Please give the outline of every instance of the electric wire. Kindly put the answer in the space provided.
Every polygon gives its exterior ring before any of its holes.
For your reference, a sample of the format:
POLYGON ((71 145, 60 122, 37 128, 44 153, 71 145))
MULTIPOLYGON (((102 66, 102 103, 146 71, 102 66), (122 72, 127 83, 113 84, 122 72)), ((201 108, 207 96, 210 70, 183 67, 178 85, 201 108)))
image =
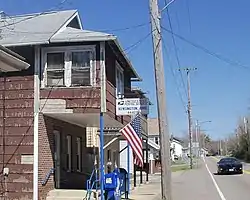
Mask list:
POLYGON ((190 40, 180 35, 175 33, 172 31, 168 29, 163 26, 162 25, 162 29, 166 32, 185 42, 194 47, 206 53, 207 54, 211 55, 211 56, 216 58, 232 66, 237 66, 245 69, 250 70, 250 66, 248 66, 244 65, 237 61, 227 58, 224 56, 214 52, 205 47, 190 40))
MULTIPOLYGON (((177 61, 178 68, 181 69, 180 59, 179 58, 177 46, 174 36, 171 34, 172 39, 174 47, 175 56, 177 61)), ((187 91, 185 85, 183 76, 181 71, 178 72, 180 72, 182 84, 185 89, 184 89, 186 97, 188 97, 187 91)), ((171 19, 168 8, 167 7, 167 12, 170 29, 172 30, 173 33, 173 29, 171 19)))
MULTIPOLYGON (((170 64, 169 63, 170 69, 170 70, 174 79, 178 95, 180 99, 185 112, 186 114, 187 112, 186 104, 181 93, 180 88, 178 84, 177 79, 175 75, 173 66, 170 64)), ((162 44, 163 42, 163 47, 166 52, 167 56, 168 54, 167 48, 164 42, 163 40, 162 44)))
POLYGON ((6 27, 7 27, 18 24, 25 21, 35 18, 42 15, 47 14, 47 13, 52 11, 58 8, 65 3, 67 3, 65 2, 69 0, 62 0, 60 3, 53 7, 47 10, 37 14, 31 16, 20 20, 15 22, 10 23, 0 26, 0 29, 6 27))
POLYGON ((150 37, 153 31, 151 31, 143 37, 138 40, 138 41, 124 49, 123 51, 127 53, 126 54, 132 53, 130 52, 134 50, 141 44, 143 43, 141 42, 144 42, 148 37, 149 39, 149 35, 150 37))
MULTIPOLYGON (((177 83, 177 80, 175 78, 174 71, 171 65, 170 66, 171 72, 174 77, 175 82, 177 87, 177 91, 182 103, 183 107, 184 107, 184 111, 187 112, 186 108, 185 104, 186 105, 181 94, 180 89, 177 83)), ((163 40, 163 37, 161 37, 162 43, 165 50, 167 53, 167 49, 165 44, 163 40)), ((152 18, 153 18, 153 21, 156 25, 156 22, 154 16, 153 17, 152 13, 150 13, 152 18)), ((186 84, 182 85, 184 88, 185 93, 186 91, 186 95, 187 97, 186 87, 185 89, 185 85, 186 84)), ((160 33, 160 30, 159 29, 155 30, 159 32, 157 33, 160 33)), ((160 41, 159 42, 157 45, 156 49, 158 48, 160 41)), ((182 79, 183 83, 184 83, 183 77, 182 79)), ((155 55, 155 52, 154 53, 155 55)))
MULTIPOLYGON (((143 27, 150 24, 149 22, 147 23, 140 24, 136 25, 133 25, 129 27, 122 28, 116 29, 106 29, 94 30, 97 32, 119 32, 131 30, 134 30, 138 28, 143 27)), ((24 33, 25 35, 25 33, 32 34, 43 34, 47 33, 48 34, 53 33, 55 32, 47 31, 28 31, 18 30, 14 30, 13 28, 8 30, 10 31, 6 34, 13 33, 13 34, 16 33, 22 33, 20 34, 24 33)), ((4 25, 5 28, 7 28, 13 24, 7 22, 7 21, 5 22, 9 24, 4 25)), ((88 33, 89 32, 85 32, 85 34, 93 34, 92 32, 88 33)), ((83 30, 85 30, 84 28, 83 30)))
POLYGON ((191 24, 191 20, 190 9, 189 0, 186 0, 186 4, 188 17, 189 30, 191 33, 192 28, 191 24))

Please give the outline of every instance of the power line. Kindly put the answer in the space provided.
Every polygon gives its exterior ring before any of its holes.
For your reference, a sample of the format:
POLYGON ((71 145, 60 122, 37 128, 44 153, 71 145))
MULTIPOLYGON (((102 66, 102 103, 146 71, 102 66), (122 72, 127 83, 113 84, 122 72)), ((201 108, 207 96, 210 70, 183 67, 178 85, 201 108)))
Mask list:
POLYGON ((191 27, 192 29, 191 25, 191 21, 190 10, 189 0, 186 0, 186 4, 188 15, 188 17, 189 29, 191 33, 191 27))
MULTIPOLYGON (((181 94, 179 85, 178 84, 177 80, 175 76, 174 70, 172 65, 170 63, 170 66, 171 72, 175 82, 177 90, 179 96, 183 107, 185 112, 187 112, 186 105, 186 104, 181 94)), ((163 47, 166 52, 167 52, 167 48, 163 40, 163 47)))
POLYGON ((123 50, 127 54, 132 53, 130 52, 139 46, 137 45, 139 45, 143 42, 150 36, 151 36, 151 35, 153 31, 150 31, 148 34, 141 38, 136 42, 123 50))
MULTIPOLYGON (((186 105, 182 97, 179 86, 178 85, 177 80, 175 78, 174 71, 172 65, 170 65, 172 75, 173 75, 176 85, 178 94, 179 95, 183 106, 184 106, 184 109, 186 112, 186 108, 185 104, 186 105)), ((159 44, 160 42, 161 40, 162 42, 163 46, 166 52, 167 52, 167 49, 162 37, 162 35, 161 38, 156 46, 157 49, 159 44)), ((183 78, 182 73, 180 72, 181 74, 183 86, 185 92, 187 97, 188 97, 183 78)), ((152 17, 154 24, 156 24, 156 20, 152 15, 152 13, 150 13, 152 17)), ((158 26, 155 26, 159 35, 161 35, 161 34, 161 31, 156 27, 158 26)), ((169 3, 165 0, 165 4, 168 5, 169 3)), ((177 60, 179 60, 178 55, 177 53, 177 60)), ((168 12, 168 8, 166 6, 166 8, 168 12)), ((171 22, 170 20, 170 24, 172 28, 171 22)), ((180 68, 180 62, 179 64, 179 70, 180 68)), ((170 2, 172 2, 171 0, 170 2)))
MULTIPOLYGON (((149 22, 147 23, 140 24, 136 25, 133 25, 129 27, 113 29, 107 29, 99 30, 95 30, 98 32, 119 32, 123 31, 132 30, 142 27, 143 27, 150 24, 149 22)), ((47 31, 26 31, 9 29, 10 32, 17 33, 21 33, 36 34, 53 33, 55 32, 47 31)), ((7 27, 13 25, 11 24, 7 22, 5 23, 8 23, 8 24, 4 27, 9 28, 7 27)), ((87 32, 84 34, 93 34, 91 33, 87 33, 87 32)), ((8 33, 9 35, 9 32, 8 33)))
POLYGON ((196 48, 201 50, 210 55, 228 64, 233 66, 237 66, 242 68, 250 70, 250 67, 242 64, 237 61, 232 60, 225 57, 210 50, 205 47, 195 43, 178 34, 177 34, 170 30, 162 26, 162 29, 169 33, 173 35, 177 38, 187 43, 196 48))
POLYGON ((129 30, 134 29, 140 28, 145 26, 150 25, 150 22, 145 22, 147 23, 142 23, 137 25, 133 25, 128 27, 113 29, 107 29, 101 30, 99 31, 108 32, 116 32, 129 30))
MULTIPOLYGON (((171 34, 172 39, 174 47, 175 55, 179 69, 181 68, 181 66, 179 57, 176 43, 174 36, 171 34)), ((173 32, 173 29, 171 20, 168 8, 167 7, 167 11, 168 19, 171 31, 173 32)), ((180 73, 183 86, 185 89, 184 89, 186 97, 188 97, 187 91, 186 90, 183 76, 181 70, 180 73)))
POLYGON ((0 28, 8 27, 9 26, 18 24, 24 21, 26 21, 37 17, 48 13, 49 12, 58 8, 65 3, 67 3, 65 2, 69 0, 62 0, 60 3, 53 7, 47 10, 42 12, 26 18, 20 20, 15 22, 6 24, 7 25, 0 26, 0 28))

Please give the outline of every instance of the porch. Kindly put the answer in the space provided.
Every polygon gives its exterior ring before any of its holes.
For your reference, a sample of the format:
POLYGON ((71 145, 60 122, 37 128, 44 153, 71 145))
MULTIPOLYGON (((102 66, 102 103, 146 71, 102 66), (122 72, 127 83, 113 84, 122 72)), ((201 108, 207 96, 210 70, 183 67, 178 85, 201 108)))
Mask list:
MULTIPOLYGON (((86 189, 86 182, 89 178, 95 165, 95 161, 99 161, 99 113, 44 113, 39 116, 39 177, 41 182, 42 192, 47 193, 53 189, 86 189)), ((104 114, 104 120, 106 129, 116 129, 117 132, 112 131, 112 135, 108 134, 105 134, 105 141, 109 142, 123 125, 111 117, 107 114, 104 114)), ((105 150, 105 164, 110 159, 119 166, 119 139, 105 150)))

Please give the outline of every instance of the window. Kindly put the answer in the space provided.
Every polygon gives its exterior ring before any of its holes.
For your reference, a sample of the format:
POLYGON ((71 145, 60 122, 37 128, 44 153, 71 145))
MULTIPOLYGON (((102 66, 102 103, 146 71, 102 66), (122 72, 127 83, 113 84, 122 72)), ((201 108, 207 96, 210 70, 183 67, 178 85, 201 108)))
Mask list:
POLYGON ((111 150, 109 148, 107 151, 107 161, 111 161, 111 150))
POLYGON ((42 86, 54 87, 56 86, 60 87, 83 86, 90 86, 94 84, 95 67, 93 62, 95 57, 95 46, 78 46, 76 47, 55 47, 45 48, 43 51, 44 69, 42 86))
POLYGON ((124 94, 124 77, 123 70, 119 64, 120 63, 116 62, 116 94, 118 97, 122 97, 124 94))
POLYGON ((91 52, 87 51, 83 52, 72 52, 72 57, 71 76, 71 84, 75 86, 84 86, 91 85, 91 78, 90 73, 91 75, 91 69, 90 65, 91 61, 91 52))
POLYGON ((113 151, 113 163, 115 167, 118 163, 117 162, 117 152, 115 151, 113 151))
POLYGON ((79 137, 77 137, 76 142, 76 148, 77 150, 76 155, 77 167, 77 171, 81 171, 82 167, 81 162, 81 155, 82 157, 81 148, 82 150, 81 145, 81 138, 79 137))
POLYGON ((48 53, 47 56, 47 85, 50 86, 63 86, 64 84, 64 53, 48 53))
POLYGON ((67 170, 70 171, 71 171, 72 167, 72 138, 69 134, 66 138, 67 143, 66 146, 67 144, 67 148, 66 157, 67 155, 66 160, 67 170))
POLYGON ((155 137, 155 143, 158 144, 159 144, 159 137, 155 137))

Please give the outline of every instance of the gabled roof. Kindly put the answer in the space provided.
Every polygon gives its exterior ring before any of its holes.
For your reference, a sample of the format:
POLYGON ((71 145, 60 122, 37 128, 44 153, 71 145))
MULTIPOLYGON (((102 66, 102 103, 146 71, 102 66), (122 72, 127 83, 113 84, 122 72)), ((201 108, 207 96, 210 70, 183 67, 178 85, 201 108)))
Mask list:
POLYGON ((137 81, 141 81, 141 79, 134 68, 121 47, 121 46, 116 37, 116 36, 110 34, 86 30, 83 29, 77 10, 68 10, 64 11, 56 11, 44 13, 36 13, 34 14, 17 16, 0 18, 0 44, 7 47, 14 46, 37 45, 53 43, 66 42, 73 42, 96 41, 109 41, 113 43, 124 58, 132 73, 133 80, 137 81))
POLYGON ((15 46, 39 44, 43 44, 48 43, 50 38, 66 24, 72 17, 77 15, 77 10, 68 10, 66 11, 55 12, 41 13, 36 13, 28 15, 24 15, 9 17, 4 18, 0 19, 0 23, 1 35, 0 44, 4 46, 15 46))

